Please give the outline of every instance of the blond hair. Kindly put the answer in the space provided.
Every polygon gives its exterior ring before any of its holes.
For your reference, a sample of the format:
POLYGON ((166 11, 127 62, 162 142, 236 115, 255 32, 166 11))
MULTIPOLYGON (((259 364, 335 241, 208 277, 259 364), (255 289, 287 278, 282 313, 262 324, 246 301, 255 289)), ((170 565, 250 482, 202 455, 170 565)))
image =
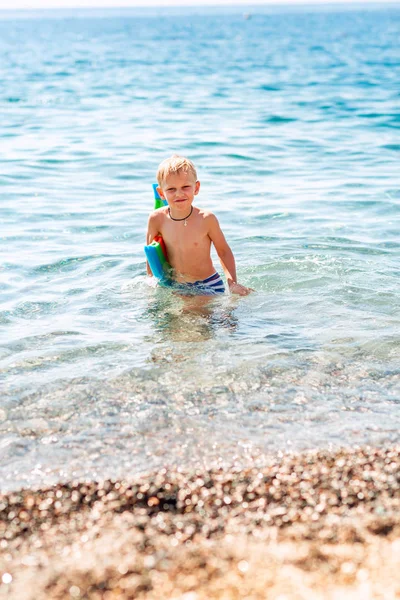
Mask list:
POLYGON ((157 180, 160 188, 170 174, 178 173, 182 171, 186 173, 191 173, 197 182, 197 173, 193 163, 188 159, 182 156, 174 155, 161 162, 158 168, 157 173, 157 180))

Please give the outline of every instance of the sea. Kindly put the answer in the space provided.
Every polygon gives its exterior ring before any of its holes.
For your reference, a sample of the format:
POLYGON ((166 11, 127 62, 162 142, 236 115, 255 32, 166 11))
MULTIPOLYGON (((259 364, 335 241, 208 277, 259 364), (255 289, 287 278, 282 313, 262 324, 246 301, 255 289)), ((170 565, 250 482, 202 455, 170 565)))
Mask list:
POLYGON ((399 444, 400 415, 400 5, 342 6, 117 9, 113 10, 0 11, 0 488, 4 491, 77 479, 129 478, 163 469, 235 468, 267 464, 269 457, 312 450, 399 444), (206 303, 184 299, 147 278, 143 250, 148 216, 153 207, 152 187, 159 162, 177 152, 195 162, 202 189, 195 203, 215 213, 235 256, 239 282, 256 290, 246 298, 225 294, 206 303))

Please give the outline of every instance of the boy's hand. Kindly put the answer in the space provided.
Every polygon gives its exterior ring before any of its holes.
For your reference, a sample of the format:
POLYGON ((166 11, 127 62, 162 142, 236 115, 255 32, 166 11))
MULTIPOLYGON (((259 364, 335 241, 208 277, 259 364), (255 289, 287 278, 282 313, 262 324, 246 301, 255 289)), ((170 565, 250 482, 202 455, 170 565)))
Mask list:
POLYGON ((254 291, 254 289, 246 287, 236 282, 229 282, 229 288, 231 293, 236 294, 241 296, 245 296, 249 294, 254 291))

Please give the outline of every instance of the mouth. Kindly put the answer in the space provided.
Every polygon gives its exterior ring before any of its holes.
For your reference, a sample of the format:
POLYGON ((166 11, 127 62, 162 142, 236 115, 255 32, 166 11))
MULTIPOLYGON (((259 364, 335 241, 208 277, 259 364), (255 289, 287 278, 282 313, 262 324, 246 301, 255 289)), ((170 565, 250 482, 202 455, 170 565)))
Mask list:
POLYGON ((175 200, 175 203, 179 203, 186 202, 186 199, 179 199, 175 200))

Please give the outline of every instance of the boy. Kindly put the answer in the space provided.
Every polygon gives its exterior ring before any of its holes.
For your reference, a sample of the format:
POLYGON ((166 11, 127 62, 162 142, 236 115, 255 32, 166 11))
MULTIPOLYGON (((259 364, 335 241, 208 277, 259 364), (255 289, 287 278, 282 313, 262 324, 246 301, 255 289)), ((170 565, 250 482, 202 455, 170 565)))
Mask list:
MULTIPOLYGON (((200 183, 197 179, 196 169, 191 161, 176 154, 161 163, 157 171, 158 193, 169 204, 153 212, 149 217, 147 235, 147 244, 151 243, 156 235, 161 235, 165 242, 169 262, 173 270, 173 279, 176 283, 176 288, 180 291, 204 295, 224 293, 225 289, 222 279, 215 269, 210 256, 211 242, 215 247, 231 292, 240 295, 248 295, 252 290, 238 283, 236 279, 235 259, 214 214, 193 206, 194 197, 199 193, 200 183)), ((152 274, 147 264, 147 273, 152 274)))

